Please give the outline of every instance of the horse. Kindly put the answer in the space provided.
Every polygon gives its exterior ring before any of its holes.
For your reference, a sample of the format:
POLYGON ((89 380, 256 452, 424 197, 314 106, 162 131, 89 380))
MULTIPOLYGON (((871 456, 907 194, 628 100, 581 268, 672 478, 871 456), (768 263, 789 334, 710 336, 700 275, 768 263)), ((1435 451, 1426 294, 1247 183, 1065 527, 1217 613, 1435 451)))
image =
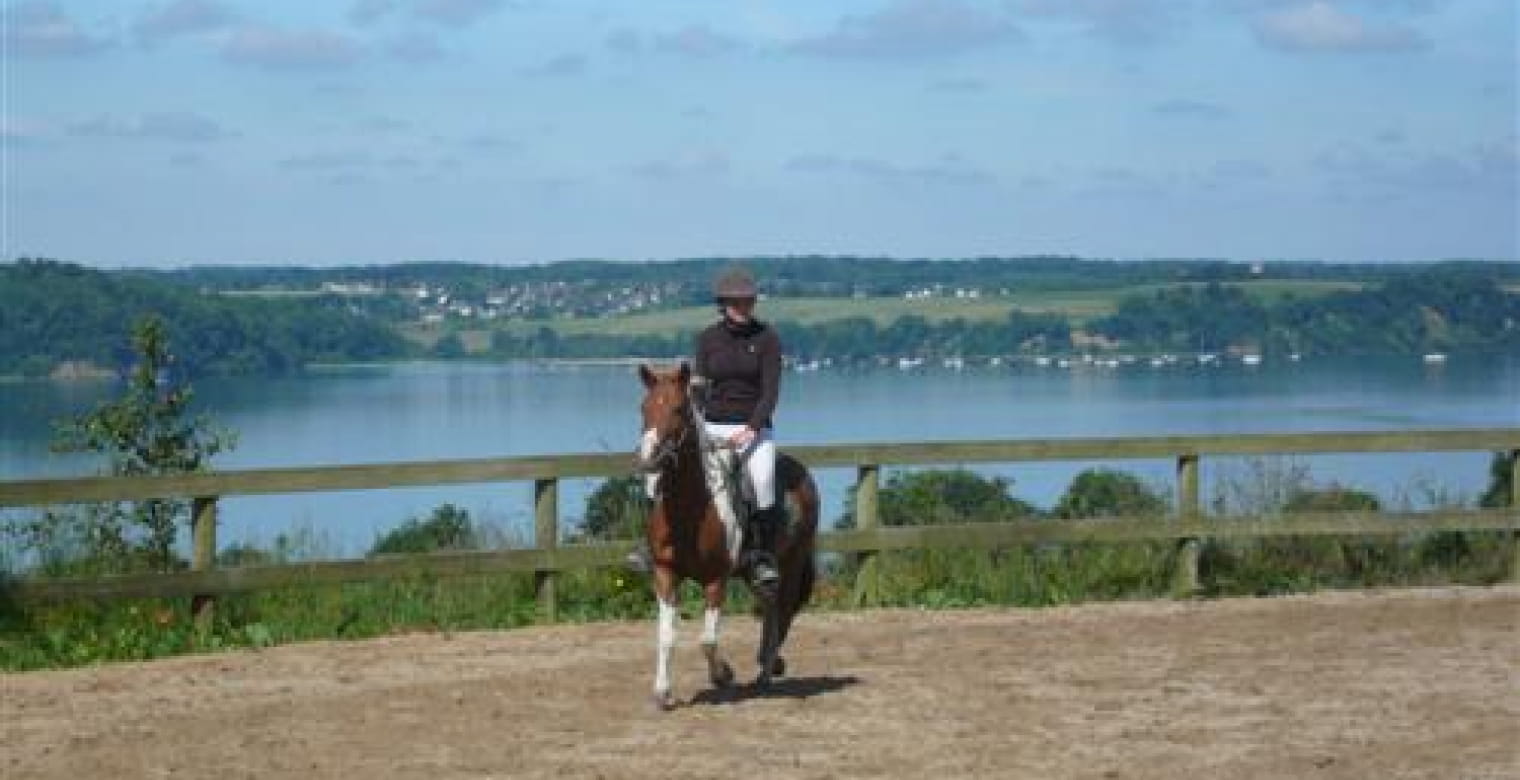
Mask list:
MULTIPOLYGON (((641 365, 638 372, 646 391, 641 405, 643 434, 634 465, 644 473, 658 475, 659 489, 645 528, 652 560, 653 586, 658 605, 656 674, 654 684, 654 704, 662 711, 675 707, 669 664, 676 641, 677 589, 682 580, 693 580, 701 586, 705 603, 704 628, 700 639, 711 683, 720 689, 733 685, 735 674, 718 649, 719 627, 728 578, 738 574, 730 540, 705 474, 702 452, 705 440, 689 390, 691 370, 684 361, 675 370, 641 365)), ((787 669, 780 651, 796 616, 809 599, 816 577, 814 554, 820 500, 818 489, 805 465, 779 452, 776 469, 777 497, 787 509, 787 520, 776 534, 776 556, 780 577, 773 587, 763 588, 747 581, 763 620, 762 635, 756 658, 759 669, 754 685, 762 691, 787 669)))

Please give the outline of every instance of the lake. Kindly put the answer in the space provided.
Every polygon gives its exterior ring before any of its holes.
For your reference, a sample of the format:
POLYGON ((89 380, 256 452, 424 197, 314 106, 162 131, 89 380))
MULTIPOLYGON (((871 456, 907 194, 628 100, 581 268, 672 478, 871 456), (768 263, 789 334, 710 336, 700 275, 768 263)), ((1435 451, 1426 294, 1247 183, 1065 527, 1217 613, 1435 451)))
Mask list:
MULTIPOLYGON (((1153 367, 1140 363, 1111 368, 1097 366, 834 370, 786 373, 777 424, 782 445, 849 442, 1497 427, 1520 427, 1520 357, 1453 357, 1444 364, 1427 365, 1418 358, 1364 358, 1153 367)), ((197 405, 239 435, 239 446, 216 461, 220 469, 364 463, 582 452, 631 452, 637 433, 637 405, 642 389, 631 366, 521 363, 426 363, 323 369, 296 376, 203 380, 195 384, 197 405)), ((300 531, 309 546, 326 555, 360 555, 382 531, 448 501, 469 509, 474 517, 524 539, 531 538, 530 484, 515 483, 224 499, 220 542, 271 543, 278 534, 300 531)), ((1321 456, 1250 461, 1221 459, 1203 461, 1203 500, 1247 478, 1253 467, 1276 470, 1307 466, 1314 479, 1375 491, 1386 501, 1417 506, 1436 500, 1473 499, 1487 484, 1488 453, 1321 456)), ((51 422, 81 413, 116 392, 111 384, 0 383, 0 480, 94 474, 98 463, 83 456, 50 454, 51 422)), ((1014 494, 1043 507, 1054 503, 1075 474, 1094 463, 1001 464, 977 470, 1012 479, 1014 494)), ((826 523, 839 516, 853 472, 833 468, 820 473, 826 523)), ((1118 461, 1109 464, 1137 474, 1161 490, 1173 489, 1170 461, 1118 461)), ((564 486, 560 507, 567 527, 579 516, 594 480, 574 480, 564 486)))

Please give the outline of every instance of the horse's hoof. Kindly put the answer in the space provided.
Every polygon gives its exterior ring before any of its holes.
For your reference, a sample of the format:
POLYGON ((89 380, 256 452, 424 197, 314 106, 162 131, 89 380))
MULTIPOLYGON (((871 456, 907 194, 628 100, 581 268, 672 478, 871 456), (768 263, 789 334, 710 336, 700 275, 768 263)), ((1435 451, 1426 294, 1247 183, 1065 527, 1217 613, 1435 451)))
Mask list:
POLYGON ((651 702, 654 709, 658 712, 668 712, 676 708, 676 701, 672 692, 667 691, 663 693, 657 692, 653 695, 651 702))
POLYGON ((732 667, 725 661, 710 674, 710 680, 714 687, 721 688, 726 688, 733 685, 736 676, 732 667))
POLYGON ((756 679, 754 683, 754 688, 759 691, 765 691, 769 689, 772 683, 772 677, 770 674, 762 672, 756 679))

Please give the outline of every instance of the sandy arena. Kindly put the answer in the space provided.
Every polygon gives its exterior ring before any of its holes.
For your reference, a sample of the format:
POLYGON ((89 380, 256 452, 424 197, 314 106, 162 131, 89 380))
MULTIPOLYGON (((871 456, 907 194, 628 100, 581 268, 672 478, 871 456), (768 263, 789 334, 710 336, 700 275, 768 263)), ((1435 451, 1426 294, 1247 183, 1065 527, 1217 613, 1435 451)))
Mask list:
MULTIPOLYGON (((787 653, 792 675, 764 696, 746 687, 710 692, 696 640, 701 621, 683 620, 676 658, 679 709, 661 715, 650 707, 653 621, 294 645, 264 650, 0 677, 4 778, 548 778, 1232 778, 1520 778, 1520 587, 1336 592, 1291 598, 1103 604, 1044 610, 906 611, 804 614, 787 653)), ((726 622, 724 647, 745 680, 752 677, 756 624, 746 615, 726 622)))

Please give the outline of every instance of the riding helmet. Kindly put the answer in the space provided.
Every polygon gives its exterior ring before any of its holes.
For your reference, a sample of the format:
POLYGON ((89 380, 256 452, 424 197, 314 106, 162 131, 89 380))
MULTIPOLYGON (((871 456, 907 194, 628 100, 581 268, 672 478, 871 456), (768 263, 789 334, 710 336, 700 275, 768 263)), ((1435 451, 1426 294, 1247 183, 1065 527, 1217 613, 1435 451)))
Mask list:
POLYGON ((733 299, 756 298, 758 294, 758 289, 753 275, 746 269, 740 266, 730 266, 717 276, 713 284, 713 294, 716 299, 733 299))

